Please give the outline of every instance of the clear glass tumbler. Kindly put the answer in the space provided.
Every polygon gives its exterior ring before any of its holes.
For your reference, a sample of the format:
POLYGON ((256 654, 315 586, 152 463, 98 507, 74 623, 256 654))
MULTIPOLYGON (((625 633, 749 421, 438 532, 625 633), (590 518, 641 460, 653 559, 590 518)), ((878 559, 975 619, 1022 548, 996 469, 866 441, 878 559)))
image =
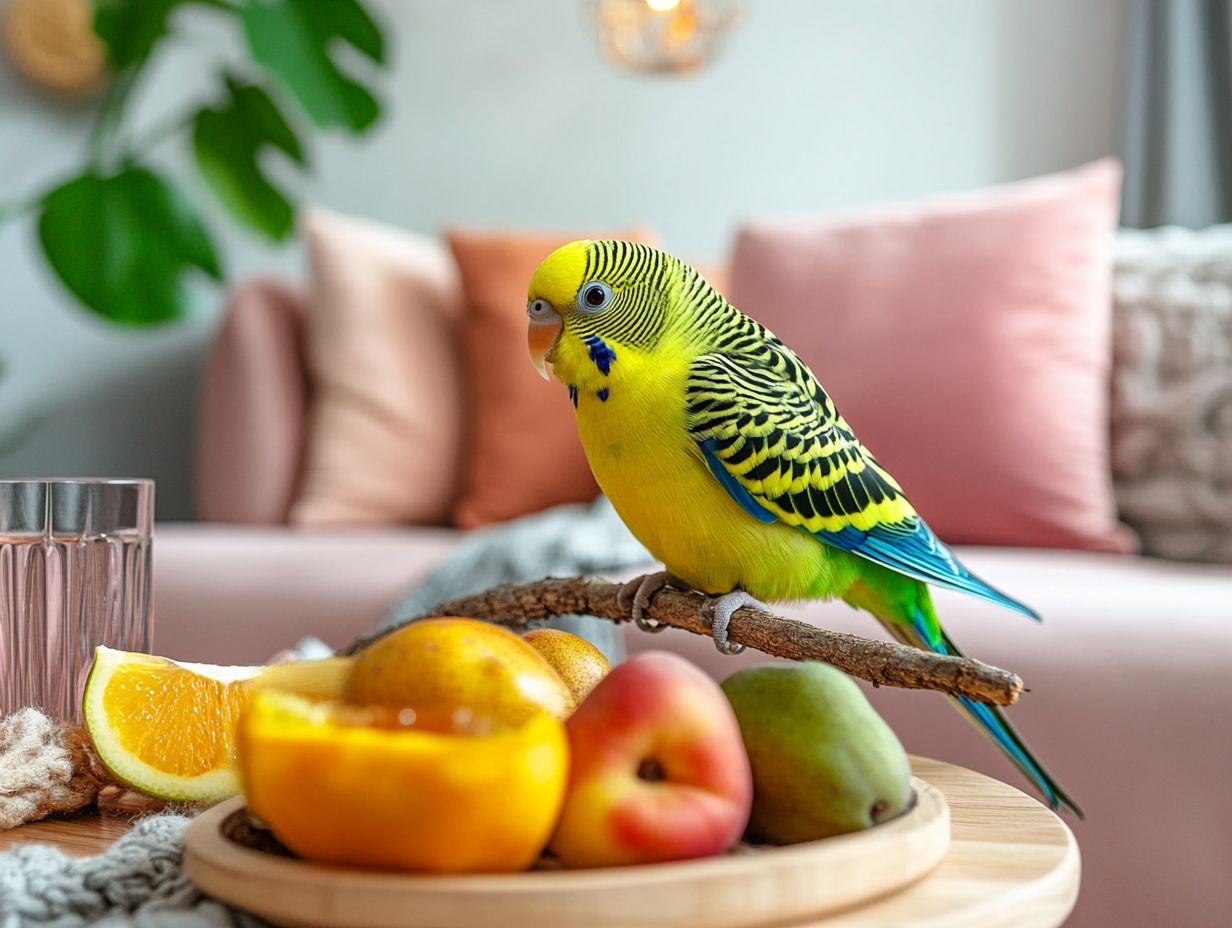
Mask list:
POLYGON ((96 645, 134 651, 151 650, 151 554, 154 501, 154 481, 143 479, 44 479, 40 480, 0 480, 0 716, 31 705, 60 720, 80 721, 82 692, 96 645))

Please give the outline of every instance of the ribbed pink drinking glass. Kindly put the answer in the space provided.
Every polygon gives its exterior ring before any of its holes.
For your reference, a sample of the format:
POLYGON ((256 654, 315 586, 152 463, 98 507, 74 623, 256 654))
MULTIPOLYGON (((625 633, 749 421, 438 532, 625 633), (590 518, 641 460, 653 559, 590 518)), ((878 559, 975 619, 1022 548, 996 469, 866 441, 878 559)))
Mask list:
POLYGON ((132 651, 151 650, 151 555, 154 500, 154 481, 143 479, 42 479, 38 480, 0 480, 0 716, 31 705, 60 720, 80 721, 82 691, 97 645, 132 651))

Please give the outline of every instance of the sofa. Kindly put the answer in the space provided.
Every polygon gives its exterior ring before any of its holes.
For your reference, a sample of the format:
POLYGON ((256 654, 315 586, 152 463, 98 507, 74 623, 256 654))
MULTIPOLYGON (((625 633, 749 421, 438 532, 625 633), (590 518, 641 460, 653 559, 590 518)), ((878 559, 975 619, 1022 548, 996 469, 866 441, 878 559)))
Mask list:
MULTIPOLYGON (((1042 626, 960 594, 936 591, 937 609, 966 653, 1021 674, 1029 691, 1009 713, 1021 732, 1085 811, 1085 821, 1070 820, 1083 856, 1083 889, 1069 925, 1227 925, 1232 909, 1224 887, 1232 865, 1232 740, 1222 726, 1232 698, 1232 567, 1120 554, 1054 549, 960 546, 956 552, 975 572, 1007 590, 1029 590, 1031 603, 1045 618, 1042 626)), ((229 664, 257 664, 306 635, 338 647, 373 629, 402 591, 448 557, 466 533, 444 525, 301 528, 285 524, 301 459, 313 386, 305 360, 306 288, 266 277, 236 287, 210 353, 202 387, 197 479, 201 522, 157 525, 155 548, 155 650, 176 659, 229 664)), ((1016 771, 936 694, 870 688, 870 697, 910 751, 956 762, 1022 787, 1016 771)), ((676 631, 651 636, 626 625, 623 639, 628 652, 669 647, 720 677, 765 655, 722 656, 707 639, 676 631)), ((783 607, 782 613, 842 631, 873 635, 876 625, 839 602, 783 607)))

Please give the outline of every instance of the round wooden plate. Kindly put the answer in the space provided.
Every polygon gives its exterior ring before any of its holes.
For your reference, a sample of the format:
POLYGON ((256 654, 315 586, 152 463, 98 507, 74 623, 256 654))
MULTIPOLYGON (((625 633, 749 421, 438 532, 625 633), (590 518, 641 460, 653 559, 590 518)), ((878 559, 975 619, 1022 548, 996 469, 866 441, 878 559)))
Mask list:
POLYGON ((924 877, 945 856, 950 840, 949 808, 940 790, 915 777, 916 803, 905 815, 866 831, 788 847, 757 847, 718 858, 657 865, 577 871, 541 871, 504 875, 431 876, 348 869, 314 864, 247 847, 226 836, 228 820, 244 808, 240 797, 210 809, 195 820, 185 836, 185 864, 189 876, 204 892, 284 926, 331 928, 504 928, 514 925, 533 925, 537 928, 626 928, 631 925, 659 928, 745 928, 814 917, 894 892, 924 877))

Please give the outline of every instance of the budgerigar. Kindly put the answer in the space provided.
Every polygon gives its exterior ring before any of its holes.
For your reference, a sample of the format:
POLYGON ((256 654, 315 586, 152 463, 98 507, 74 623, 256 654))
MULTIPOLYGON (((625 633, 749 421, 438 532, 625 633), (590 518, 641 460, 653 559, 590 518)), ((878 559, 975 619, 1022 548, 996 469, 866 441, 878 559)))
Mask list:
MULTIPOLYGON (((727 625, 737 607, 769 602, 838 597, 871 613, 901 642, 943 654, 960 654, 938 621, 927 584, 964 591, 1035 618, 1035 612, 972 575, 924 523, 894 479, 862 445, 805 363, 770 331, 738 310, 685 263, 653 247, 621 241, 577 241, 552 252, 534 273, 528 292, 529 346, 538 371, 547 378, 546 361, 568 389, 584 450, 599 485, 632 532, 668 570, 630 587, 636 617, 666 581, 712 595, 708 608, 716 645, 728 652, 727 625)), ((1032 755, 998 708, 960 697, 955 702, 1038 788, 1053 807, 1078 808, 1032 755)))

